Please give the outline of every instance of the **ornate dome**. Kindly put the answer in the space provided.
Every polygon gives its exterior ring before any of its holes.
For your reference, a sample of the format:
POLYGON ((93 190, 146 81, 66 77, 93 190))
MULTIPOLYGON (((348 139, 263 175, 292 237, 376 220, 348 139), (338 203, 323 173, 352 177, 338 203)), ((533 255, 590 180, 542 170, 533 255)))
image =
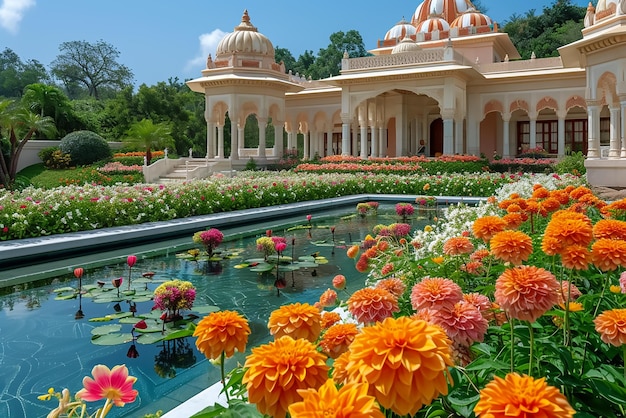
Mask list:
POLYGON ((417 26, 417 33, 428 33, 436 31, 446 31, 450 29, 450 26, 446 20, 440 17, 432 16, 427 19, 420 22, 417 26))
POLYGON ((596 8, 596 13, 599 13, 605 11, 615 11, 618 5, 618 0, 598 0, 598 2, 596 8))
POLYGON ((467 0, 424 0, 417 8, 412 19, 411 23, 416 26, 427 20, 433 15, 439 16, 446 20, 449 23, 456 19, 458 15, 470 11, 474 11, 476 10, 471 1, 467 0))
POLYGON ((390 29, 386 34, 384 38, 386 40, 399 39, 403 39, 407 36, 414 35, 416 32, 416 28, 412 24, 408 22, 403 18, 403 19, 390 29))
POLYGON ((230 55, 236 53, 270 56, 273 60, 275 53, 273 45, 269 39, 258 31, 256 27, 251 24, 247 9, 243 14, 241 23, 235 27, 233 32, 225 36, 218 45, 216 53, 218 58, 224 55, 230 55))
POLYGON ((491 19, 487 16, 479 12, 471 11, 462 14, 455 19, 450 25, 452 27, 465 28, 470 27, 474 27, 487 26, 493 23, 491 19))
POLYGON ((408 36, 405 36, 392 50, 391 54, 396 54, 400 53, 420 51, 421 47, 414 41, 408 36))

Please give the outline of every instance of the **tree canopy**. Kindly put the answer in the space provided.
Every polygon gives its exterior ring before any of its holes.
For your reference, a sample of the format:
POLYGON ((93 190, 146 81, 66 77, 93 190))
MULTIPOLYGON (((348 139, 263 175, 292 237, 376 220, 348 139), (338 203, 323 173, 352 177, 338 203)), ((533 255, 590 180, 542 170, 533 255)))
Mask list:
POLYGON ((100 40, 93 44, 85 41, 74 41, 62 43, 59 48, 61 52, 51 64, 52 74, 63 82, 70 93, 77 84, 87 89, 89 95, 98 99, 102 89, 109 87, 120 89, 132 84, 133 74, 131 70, 117 61, 120 54, 116 48, 107 42, 100 40))
POLYGON ((35 83, 45 83, 50 82, 50 78, 44 66, 38 60, 30 60, 23 62, 17 54, 9 48, 5 48, 0 54, 0 97, 14 98, 22 95, 26 86, 35 83))

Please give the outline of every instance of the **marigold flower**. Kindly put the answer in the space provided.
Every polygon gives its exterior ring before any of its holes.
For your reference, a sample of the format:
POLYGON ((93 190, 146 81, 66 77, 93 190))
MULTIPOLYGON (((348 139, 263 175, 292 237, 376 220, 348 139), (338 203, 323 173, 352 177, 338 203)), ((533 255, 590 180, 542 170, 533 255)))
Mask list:
POLYGON ((359 251, 359 246, 357 245, 353 245, 347 249, 347 256, 352 259, 356 258, 357 255, 359 251))
POLYGON ((583 215, 581 218, 576 212, 570 212, 573 216, 569 216, 563 215, 568 212, 562 211, 554 215, 546 227, 544 234, 544 240, 551 238, 557 240, 560 244, 562 248, 572 245, 588 246, 593 239, 593 230, 590 221, 583 215))
POLYGON ((324 307, 330 307, 335 305, 336 304, 337 296, 338 296, 336 292, 335 291, 331 289, 326 289, 328 290, 324 291, 320 297, 319 301, 321 306, 324 307))
POLYGON ((502 218, 495 216, 486 216, 475 220, 472 226, 472 229, 474 236, 487 242, 497 233, 505 230, 506 226, 506 222, 502 218))
POLYGON ((490 245, 491 251, 495 257, 505 262, 509 262, 515 265, 519 265, 529 258, 533 250, 531 237, 520 231, 503 231, 494 235, 490 241, 490 245))
POLYGON ((330 379, 317 390, 312 389, 300 390, 299 393, 302 396, 303 400, 289 406, 289 413, 292 418, 337 417, 337 418, 360 417, 385 418, 379 407, 374 397, 367 394, 369 386, 365 383, 348 383, 337 390, 335 383, 330 379))
POLYGON ((594 237, 598 239, 604 238, 626 240, 626 222, 624 221, 612 219, 601 219, 594 225, 593 230, 594 237))
POLYGON ((97 401, 105 398, 113 402, 117 406, 121 407, 128 403, 134 402, 139 392, 132 387, 137 377, 129 376, 127 367, 124 365, 117 365, 110 369, 104 365, 97 365, 93 367, 91 374, 93 378, 86 376, 83 379, 83 388, 76 393, 76 397, 85 401, 90 402, 97 401))
POLYGON ((196 342, 197 348, 209 359, 216 359, 220 358, 223 352, 227 358, 234 355, 235 350, 241 353, 245 352, 245 348, 251 331, 247 320, 237 312, 233 311, 226 310, 211 313, 200 320, 192 336, 197 337, 196 342))
POLYGON ((559 418, 572 418, 576 412, 569 404, 566 398, 557 388, 547 385, 545 378, 537 379, 529 376, 510 373, 503 379, 497 376, 480 391, 480 400, 473 409, 478 417, 489 418, 503 418, 514 417, 525 418, 532 417, 559 418))
POLYGON ((603 271, 610 271, 615 270, 619 267, 626 267, 626 241, 603 238, 596 241, 592 246, 592 260, 593 264, 603 271))
POLYGON ((344 384, 348 382, 349 375, 346 367, 349 361, 350 351, 346 351, 334 360, 331 374, 333 381, 339 384, 344 384))
POLYGON ((443 308, 437 310, 432 319, 433 323, 442 327, 453 342, 466 346, 469 346, 475 342, 482 342, 488 327, 488 323, 477 307, 470 303, 463 300, 456 303, 452 309, 443 308))
POLYGON ((600 209, 602 214, 608 217, 614 218, 622 216, 626 213, 626 198, 619 200, 615 201, 605 206, 600 209))
POLYGON ((471 242, 467 237, 452 237, 445 242, 443 246, 443 252, 447 255, 452 256, 468 254, 472 253, 474 250, 474 246, 471 242))
POLYGON ((288 410, 289 405, 302 400, 302 396, 298 393, 298 389, 318 388, 326 382, 329 368, 326 364, 326 356, 316 350, 315 345, 301 338, 295 340, 288 336, 283 336, 270 343, 253 348, 244 365, 246 369, 242 382, 247 388, 249 401, 254 404, 261 413, 277 418, 285 418, 288 410))
POLYGON ((416 414, 421 407, 430 403, 441 394, 448 394, 448 366, 452 366, 450 341, 441 328, 423 321, 406 317, 396 318, 389 318, 372 326, 366 327, 355 338, 351 345, 349 359, 347 366, 350 381, 359 382, 366 381, 369 385, 369 394, 374 395, 382 407, 389 409, 399 415, 416 414))
POLYGON ((505 270, 496 281, 495 300, 508 315, 516 319, 533 322, 558 302, 559 284, 553 274, 546 270, 535 266, 521 266, 505 270))
POLYGON ((509 229, 517 229, 525 220, 523 215, 519 213, 508 213, 502 217, 506 224, 506 228, 509 229))
POLYGON ((376 283, 375 287, 384 289, 390 292, 394 297, 399 298, 403 294, 406 289, 406 285, 401 279, 397 278, 389 278, 380 280, 376 283))
POLYGON ((533 192, 531 197, 538 199, 543 199, 547 198, 550 194, 549 190, 542 186, 535 188, 533 192))
POLYGON ((268 326, 271 334, 277 339, 283 336, 290 336, 295 339, 302 338, 312 342, 316 341, 321 332, 321 314, 317 308, 307 303, 302 304, 298 302, 293 304, 284 305, 272 312, 269 319, 268 326))
POLYGON ((336 323, 337 323, 341 320, 341 316, 336 312, 331 312, 323 311, 321 314, 321 325, 322 329, 327 329, 329 328, 336 323))
POLYGON ((323 352, 327 354, 331 358, 335 359, 348 350, 355 337, 359 332, 355 324, 351 323, 347 323, 343 324, 336 324, 330 327, 324 334, 319 344, 323 352))
POLYGON ((626 309, 611 309, 603 312, 594 319, 595 329, 600 335, 603 342, 619 347, 626 343, 626 309))
POLYGON ((577 245, 573 245, 566 247, 561 250, 561 259, 562 265, 566 268, 574 270, 587 270, 591 261, 591 252, 585 246, 577 245))
POLYGON ((398 300, 389 291, 379 288, 364 288, 354 292, 352 296, 347 300, 348 309, 358 322, 365 324, 379 322, 390 316, 395 312, 399 312, 398 300))
POLYGON ((426 278, 414 285, 411 292, 411 303, 413 308, 417 311, 423 308, 432 308, 437 309, 444 308, 452 309, 455 304, 463 298, 463 292, 459 285, 449 279, 436 277, 434 278, 426 278))

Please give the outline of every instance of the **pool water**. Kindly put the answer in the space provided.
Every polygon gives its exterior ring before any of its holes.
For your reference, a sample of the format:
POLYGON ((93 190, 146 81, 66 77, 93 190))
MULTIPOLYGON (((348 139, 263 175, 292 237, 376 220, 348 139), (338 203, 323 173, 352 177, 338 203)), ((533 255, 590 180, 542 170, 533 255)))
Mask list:
MULTIPOLYGON (((195 339, 191 337, 154 344, 136 344, 137 358, 126 357, 132 344, 109 346, 93 345, 91 330, 104 324, 88 320, 120 311, 129 312, 130 303, 95 303, 90 298, 55 300, 54 289, 67 286, 77 286, 77 280, 69 273, 41 287, 24 286, 10 294, 0 297, 0 383, 3 392, 0 398, 0 417, 27 418, 44 416, 57 405, 56 399, 46 402, 36 399, 51 387, 58 391, 66 387, 73 393, 82 387, 82 380, 96 364, 114 365, 127 364, 131 375, 138 377, 134 387, 140 392, 136 402, 111 410, 110 417, 141 417, 145 414, 170 409, 219 380, 219 370, 208 362, 195 347, 195 339), (82 311, 85 317, 79 318, 78 311, 82 311)), ((312 229, 296 228, 288 231, 289 224, 272 234, 286 237, 288 244, 285 255, 297 257, 315 255, 324 256, 329 263, 284 273, 287 284, 278 294, 274 285, 275 271, 264 274, 234 267, 246 259, 263 257, 256 249, 256 235, 223 242, 219 249, 243 249, 242 257, 223 261, 209 271, 207 263, 181 259, 173 252, 152 258, 140 258, 132 270, 133 278, 139 278, 143 272, 155 271, 155 281, 178 279, 191 281, 197 289, 196 304, 216 305, 220 310, 236 310, 246 315, 252 330, 247 350, 268 340, 267 321, 271 312, 281 305, 298 302, 315 303, 323 291, 332 286, 331 282, 336 273, 345 275, 348 283, 347 292, 339 292, 339 298, 345 300, 353 291, 362 288, 365 276, 355 271, 354 261, 346 256, 346 246, 363 239, 378 224, 389 224, 401 221, 390 206, 386 208, 381 205, 378 216, 353 217, 354 208, 348 208, 343 215, 314 221, 312 229), (335 225, 334 244, 330 227, 335 225)), ((128 278, 128 268, 124 262, 92 269, 86 267, 82 282, 85 286, 103 280, 108 285, 114 278, 128 278)), ((137 314, 150 312, 153 301, 137 303, 137 314)), ((413 230, 424 226, 429 221, 416 216, 410 220, 413 230)), ((226 364, 230 368, 245 360, 245 353, 239 353, 226 364)), ((195 247, 189 236, 189 245, 178 252, 195 247)), ((147 285, 149 290, 155 289, 159 282, 147 285)), ((128 333, 132 325, 123 325, 128 333)), ((93 410, 103 403, 95 402, 93 410)))

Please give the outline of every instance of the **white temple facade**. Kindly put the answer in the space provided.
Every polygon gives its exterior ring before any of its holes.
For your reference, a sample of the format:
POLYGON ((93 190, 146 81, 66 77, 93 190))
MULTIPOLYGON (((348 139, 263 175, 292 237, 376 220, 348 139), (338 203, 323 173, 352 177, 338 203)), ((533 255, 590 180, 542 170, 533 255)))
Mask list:
POLYGON ((242 165, 251 157, 260 162, 280 158, 284 151, 297 148, 299 134, 303 158, 341 154, 365 158, 415 155, 466 154, 513 157, 530 149, 541 148, 556 158, 574 150, 585 153, 590 184, 613 187, 626 187, 626 0, 599 0, 597 8, 589 5, 581 40, 559 48, 560 57, 522 60, 507 34, 499 31, 498 25, 476 9, 469 0, 424 0, 417 6, 410 22, 403 20, 392 27, 366 58, 343 58, 340 75, 316 81, 285 73, 284 65, 275 63, 273 44, 253 26, 246 10, 240 24, 220 42, 214 60, 210 55, 201 77, 188 82, 189 88, 206 96, 207 158, 228 159, 242 165), (249 115, 255 115, 259 125, 258 144, 252 148, 243 146, 245 124, 249 115), (231 155, 224 155, 224 130, 226 113, 230 120, 231 155), (268 147, 266 134, 268 123, 274 127, 273 147, 268 147))

